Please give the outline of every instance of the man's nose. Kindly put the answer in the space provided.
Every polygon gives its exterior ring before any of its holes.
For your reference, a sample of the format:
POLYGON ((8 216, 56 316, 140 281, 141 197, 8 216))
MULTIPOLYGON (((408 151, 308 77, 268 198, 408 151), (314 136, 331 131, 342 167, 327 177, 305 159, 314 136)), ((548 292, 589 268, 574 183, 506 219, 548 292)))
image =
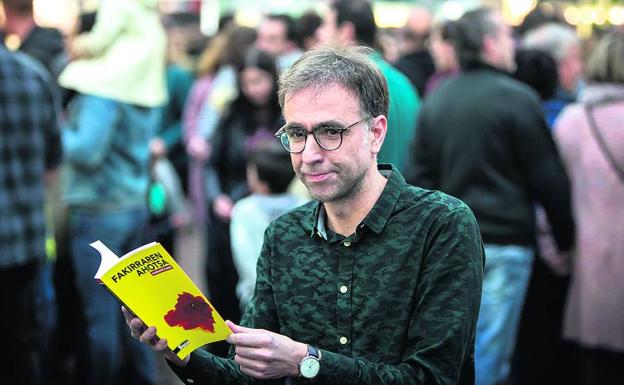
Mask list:
POLYGON ((319 146, 315 139, 313 134, 310 133, 306 138, 306 143, 304 149, 302 153, 302 161, 305 163, 315 163, 322 159, 322 154, 324 150, 319 146))

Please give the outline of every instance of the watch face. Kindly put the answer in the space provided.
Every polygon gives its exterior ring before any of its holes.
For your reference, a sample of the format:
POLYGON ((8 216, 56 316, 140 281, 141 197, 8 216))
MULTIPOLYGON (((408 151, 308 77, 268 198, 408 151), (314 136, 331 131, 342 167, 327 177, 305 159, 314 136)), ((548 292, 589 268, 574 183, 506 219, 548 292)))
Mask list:
POLYGON ((311 378, 315 377, 318 373, 320 369, 320 363, 318 359, 311 357, 307 357, 302 360, 300 367, 300 372, 303 377, 307 378, 311 378))

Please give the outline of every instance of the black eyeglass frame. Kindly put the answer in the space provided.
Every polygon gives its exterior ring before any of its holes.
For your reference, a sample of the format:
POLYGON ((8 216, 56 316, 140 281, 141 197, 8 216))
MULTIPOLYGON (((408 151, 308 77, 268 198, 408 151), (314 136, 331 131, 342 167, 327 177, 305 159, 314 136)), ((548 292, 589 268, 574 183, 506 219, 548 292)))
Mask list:
POLYGON ((371 117, 369 116, 360 120, 345 127, 333 127, 340 135, 340 140, 338 144, 335 148, 329 149, 322 145, 319 140, 317 134, 321 128, 325 128, 329 124, 321 124, 314 128, 310 131, 303 129, 295 129, 298 131, 305 132, 306 136, 304 142, 303 140, 304 145, 300 151, 293 151, 288 148, 287 145, 282 138, 286 134, 289 128, 288 124, 283 126, 275 133, 275 137, 280 141, 285 150, 292 154, 298 154, 303 152, 307 143, 307 138, 311 133, 318 146, 324 150, 329 151, 334 151, 340 148, 343 142, 343 135, 345 132, 359 124, 371 119, 371 117))

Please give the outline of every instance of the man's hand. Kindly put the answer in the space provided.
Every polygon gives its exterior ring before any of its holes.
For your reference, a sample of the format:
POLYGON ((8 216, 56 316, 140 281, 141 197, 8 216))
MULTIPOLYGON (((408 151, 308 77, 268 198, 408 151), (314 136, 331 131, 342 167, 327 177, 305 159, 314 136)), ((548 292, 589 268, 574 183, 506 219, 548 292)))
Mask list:
POLYGON ((235 361, 239 364, 242 372, 250 376, 261 379, 272 379, 286 377, 295 377, 299 376, 298 362, 307 355, 307 345, 293 340, 285 336, 262 329, 252 329, 236 325, 230 321, 226 321, 229 327, 234 332, 226 340, 231 344, 236 345, 235 361))
POLYGON ((132 337, 136 339, 142 343, 147 345, 154 351, 161 354, 166 358, 176 365, 181 367, 186 366, 191 356, 187 356, 184 360, 182 360, 168 348, 166 339, 160 339, 156 334, 156 327, 148 327, 138 318, 133 315, 126 309, 122 306, 121 310, 124 315, 126 323, 130 329, 132 337))

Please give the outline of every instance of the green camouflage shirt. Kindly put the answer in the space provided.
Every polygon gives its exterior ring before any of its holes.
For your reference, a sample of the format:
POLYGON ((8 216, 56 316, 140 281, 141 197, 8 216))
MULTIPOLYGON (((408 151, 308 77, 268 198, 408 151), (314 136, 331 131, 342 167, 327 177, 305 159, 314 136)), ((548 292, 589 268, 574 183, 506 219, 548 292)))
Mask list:
MULTIPOLYGON (((241 323, 249 327, 267 329, 319 347, 322 353, 321 369, 315 382, 319 384, 474 384, 474 338, 480 300, 484 258, 478 225, 470 209, 460 201, 440 192, 430 191, 407 185, 399 172, 387 164, 378 167, 388 179, 385 189, 373 208, 351 236, 345 238, 324 227, 324 210, 319 202, 311 202, 275 220, 266 231, 263 249, 258 262, 256 290, 241 323)), ((202 351, 195 351, 185 369, 174 368, 182 380, 194 384, 284 383, 285 379, 262 382, 243 375, 234 361, 218 358, 202 351)), ((307 383, 301 379, 292 379, 292 383, 307 383)))

